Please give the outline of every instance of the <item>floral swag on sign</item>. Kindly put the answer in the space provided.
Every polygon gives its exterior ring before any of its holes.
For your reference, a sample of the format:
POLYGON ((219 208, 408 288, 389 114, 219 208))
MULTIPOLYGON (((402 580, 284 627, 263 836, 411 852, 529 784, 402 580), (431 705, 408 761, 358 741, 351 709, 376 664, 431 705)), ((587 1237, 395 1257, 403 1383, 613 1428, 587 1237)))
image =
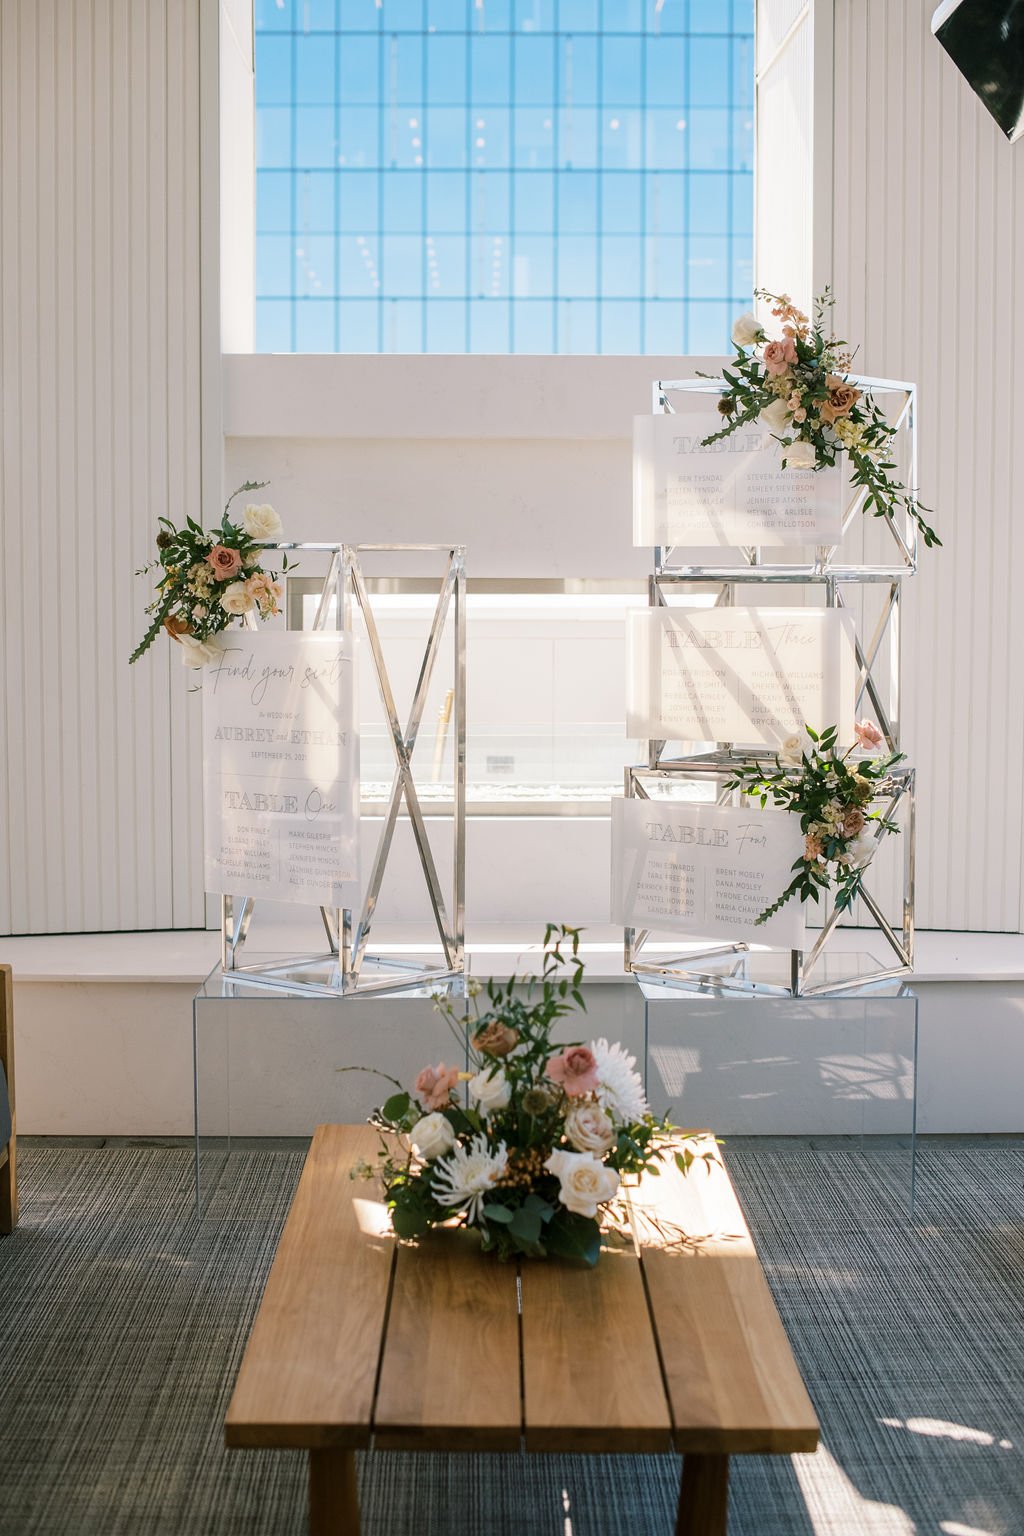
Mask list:
POLYGON ((890 458, 896 431, 871 397, 846 376, 852 360, 847 344, 826 330, 826 319, 834 301, 828 288, 816 301, 813 325, 788 297, 758 289, 755 296, 771 305, 771 315, 781 323, 781 336, 771 340, 755 315, 747 311, 736 320, 731 336, 738 352, 732 367, 721 370, 726 386, 717 405, 728 424, 702 441, 706 447, 754 420, 763 422, 781 445, 783 467, 812 470, 833 466, 844 452, 851 464, 851 484, 864 492, 863 511, 878 516, 892 516, 902 507, 917 526, 927 547, 942 543, 924 516, 928 510, 913 491, 894 478, 896 463, 890 458))
POLYGON ((866 869, 884 835, 899 833, 898 825, 870 806, 887 788, 891 769, 904 759, 902 752, 873 757, 854 753, 868 753, 883 744, 884 736, 873 722, 865 720, 855 725, 856 745, 843 753, 837 747, 837 728, 833 726, 819 734, 807 725, 804 734, 788 737, 775 757, 776 772, 766 773, 761 763, 739 766, 724 787, 758 798, 763 808, 770 797, 775 805, 799 816, 805 839, 803 855, 793 863, 794 877, 777 899, 756 920, 763 924, 792 897, 819 902, 820 893, 835 885, 835 906, 840 912, 849 908, 859 893, 866 869))
POLYGON ((561 1255, 596 1264, 602 1243, 602 1224, 628 1219, 617 1198, 623 1185, 671 1155, 684 1173, 699 1159, 710 1165, 715 1151, 693 1151, 690 1137, 651 1115, 633 1056, 605 1039, 555 1046, 550 1036, 559 1019, 583 1005, 578 929, 547 925, 542 981, 487 982, 488 1011, 479 1013, 472 985, 473 1015, 460 1020, 449 998, 434 1000, 456 1034, 460 1056, 468 1049, 471 1072, 443 1062, 423 1068, 411 1092, 401 1089, 369 1118, 382 1135, 378 1164, 357 1169, 365 1177, 380 1176, 396 1235, 413 1239, 433 1227, 452 1222, 479 1231, 482 1248, 501 1257, 561 1255), (460 1103, 456 1093, 464 1082, 469 1102, 460 1103))
MULTIPOLYGON (((144 637, 130 657, 131 664, 142 657, 163 628, 182 646, 182 661, 189 668, 201 668, 219 654, 213 639, 236 619, 255 611, 263 620, 277 614, 283 589, 276 573, 263 569, 261 543, 278 538, 283 525, 271 505, 246 504, 241 523, 232 521, 228 511, 238 495, 263 489, 269 482, 246 482, 228 499, 219 528, 207 533, 190 516, 181 530, 167 518, 161 516, 156 559, 135 574, 142 575, 161 570, 154 601, 145 609, 152 619, 144 637)), ((288 571, 287 555, 283 557, 282 572, 288 571)))

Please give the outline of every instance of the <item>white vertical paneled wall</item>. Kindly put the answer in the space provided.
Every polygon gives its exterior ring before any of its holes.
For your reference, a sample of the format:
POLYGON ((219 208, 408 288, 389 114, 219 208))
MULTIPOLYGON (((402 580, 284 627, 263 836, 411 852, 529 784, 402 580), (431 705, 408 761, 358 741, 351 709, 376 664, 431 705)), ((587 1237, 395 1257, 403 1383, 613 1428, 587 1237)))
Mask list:
POLYGON ((925 927, 1015 931, 1021 928, 1023 702, 1018 666, 1024 634, 1019 599, 1024 545, 1015 525, 1024 490, 1024 429, 1015 379, 1024 350, 1024 293, 1017 278, 1024 264, 1024 148, 1008 143, 929 31, 933 0, 835 0, 833 270, 839 332, 862 343, 857 365, 870 374, 914 379, 919 383, 920 489, 944 541, 943 549, 922 553, 917 576, 907 584, 904 666, 906 743, 920 769, 918 920, 925 927))
POLYGON ((773 292, 788 292, 799 302, 810 303, 830 201, 832 0, 758 0, 756 39, 755 235, 757 285, 773 292))
MULTIPOLYGON (((131 575, 150 555, 157 515, 178 518, 220 495, 218 262, 200 262, 200 223, 217 246, 217 53, 223 47, 233 100, 248 91, 247 6, 175 0, 0 0, 0 934, 201 925, 200 792, 195 700, 166 643, 129 672, 126 658, 139 632, 146 584, 131 575)), ((1024 259, 1024 149, 1009 147, 928 31, 932 0, 764 0, 759 4, 758 280, 802 293, 833 279, 840 330, 860 342, 858 368, 920 383, 921 493, 934 506, 945 549, 925 555, 908 591, 905 667, 906 739, 922 771, 919 919, 923 926, 1015 930, 1021 927, 1021 761, 1024 697, 1012 674, 1024 635, 1011 596, 1023 561, 1012 514, 1024 491, 1024 453, 1013 380, 1024 346, 1024 301, 1013 280, 1024 259)), ((227 306, 229 344, 245 345, 247 314, 227 306)), ((228 136, 233 155, 248 156, 249 125, 228 136)), ((622 440, 607 445, 628 480, 628 450, 622 440)), ((250 218, 249 199, 233 203, 235 225, 250 218)))
POLYGON ((194 872, 200 818, 190 800, 195 777, 192 709, 166 643, 130 670, 126 660, 140 632, 147 583, 132 574, 150 558, 158 515, 179 518, 200 506, 199 0, 1 0, 0 25, 0 712, 0 933, 141 929, 202 924, 204 911, 194 872))

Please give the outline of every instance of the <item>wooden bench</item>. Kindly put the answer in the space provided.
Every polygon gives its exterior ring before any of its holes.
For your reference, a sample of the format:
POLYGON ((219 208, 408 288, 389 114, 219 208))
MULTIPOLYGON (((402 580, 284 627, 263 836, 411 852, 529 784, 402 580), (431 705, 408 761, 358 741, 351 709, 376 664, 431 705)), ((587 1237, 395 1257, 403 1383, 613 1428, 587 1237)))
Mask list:
POLYGON ((684 1459, 676 1536, 718 1536, 726 1531, 728 1459, 731 1454, 811 1452, 818 1443, 818 1425, 725 1168, 696 1168, 685 1178, 670 1166, 631 1195, 640 1246, 605 1250, 594 1271, 553 1260, 524 1261, 517 1267, 480 1254, 476 1236, 448 1228, 412 1245, 395 1241, 375 1185, 348 1177, 357 1160, 373 1157, 378 1140, 367 1127, 323 1126, 317 1130, 277 1251, 225 1422, 227 1446, 308 1448, 312 1536, 353 1536, 360 1530, 353 1450, 370 1447, 445 1451, 682 1452, 684 1459))
POLYGON ((13 999, 13 976, 10 966, 0 964, 0 1234, 10 1234, 18 1222, 16 1134, 14 1071, 13 999))

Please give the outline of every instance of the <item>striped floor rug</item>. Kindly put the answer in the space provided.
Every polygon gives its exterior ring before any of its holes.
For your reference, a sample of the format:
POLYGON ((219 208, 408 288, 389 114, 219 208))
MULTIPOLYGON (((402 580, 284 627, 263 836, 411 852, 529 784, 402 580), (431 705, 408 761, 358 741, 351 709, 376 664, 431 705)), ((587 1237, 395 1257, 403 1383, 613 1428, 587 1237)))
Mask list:
MULTIPOLYGON (((291 1149, 240 1149, 211 1170, 212 1200, 201 1224, 190 1220, 190 1158, 184 1147, 27 1146, 22 1161, 23 1217, 16 1235, 0 1241, 0 1533, 4 1536, 297 1536, 304 1528, 304 1464, 296 1453, 226 1453, 221 1423, 238 1362, 303 1158, 291 1149)), ((725 1154, 822 1423, 823 1447, 814 1457, 737 1459, 733 1471, 731 1536, 1020 1536, 1024 1527, 1024 1151, 1018 1142, 929 1142, 921 1153, 919 1222, 907 1223, 907 1151, 827 1141, 735 1141, 725 1154)), ((679 1466, 673 1459, 378 1455, 360 1459, 364 1536, 670 1536, 679 1466)))

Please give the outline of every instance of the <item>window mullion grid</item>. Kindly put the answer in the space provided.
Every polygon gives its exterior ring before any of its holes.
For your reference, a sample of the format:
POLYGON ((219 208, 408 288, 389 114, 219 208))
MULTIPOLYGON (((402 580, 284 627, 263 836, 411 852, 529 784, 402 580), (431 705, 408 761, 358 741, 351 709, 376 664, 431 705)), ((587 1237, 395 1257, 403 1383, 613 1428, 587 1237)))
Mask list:
MULTIPOLYGON (((341 174, 339 163, 341 136, 341 37, 340 26, 336 25, 334 39, 334 146, 332 177, 333 187, 334 227, 333 252, 333 322, 334 350, 340 352, 342 339, 341 324, 341 174)), ((340 22, 340 16, 336 15, 336 22, 340 22)))
POLYGON ((297 35, 294 25, 290 29, 289 65, 290 77, 290 109, 289 114, 291 175, 289 191, 291 236, 289 258, 291 277, 291 290, 289 308, 289 329, 290 349, 294 352, 297 348, 297 308, 298 266, 297 250, 298 228, 298 210, 297 187, 300 171, 298 167, 297 144, 298 109, 297 98, 297 35))

